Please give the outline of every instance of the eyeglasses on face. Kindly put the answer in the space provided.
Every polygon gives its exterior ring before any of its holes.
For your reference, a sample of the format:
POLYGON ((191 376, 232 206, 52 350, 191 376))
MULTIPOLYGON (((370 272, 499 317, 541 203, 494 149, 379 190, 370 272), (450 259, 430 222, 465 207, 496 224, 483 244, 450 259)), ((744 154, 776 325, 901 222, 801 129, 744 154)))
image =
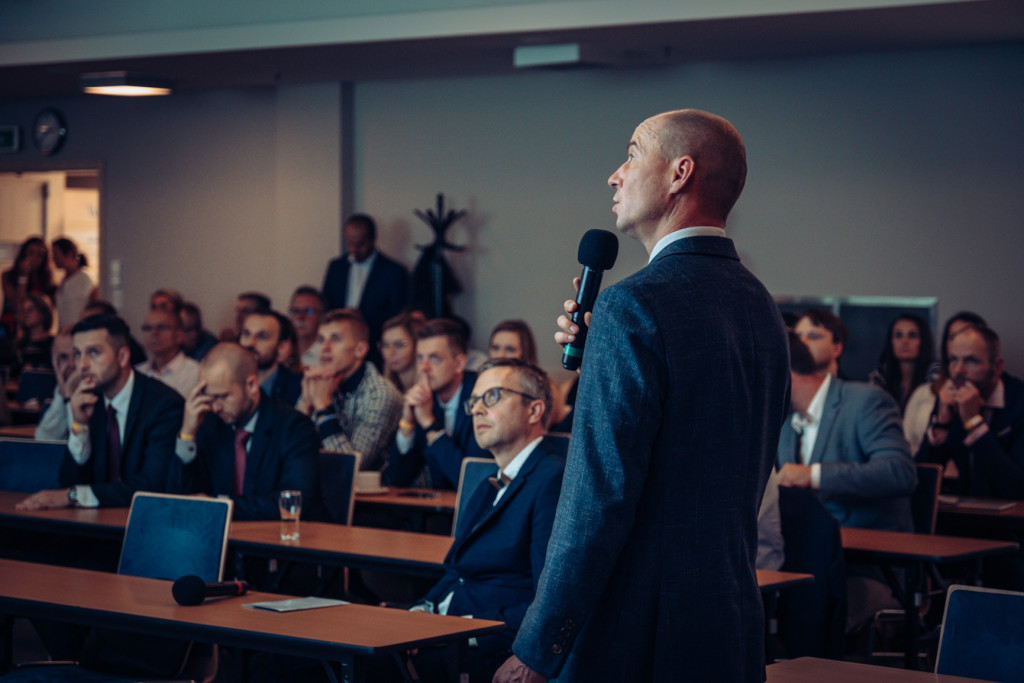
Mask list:
POLYGON ((482 395, 472 395, 469 399, 465 401, 463 406, 467 415, 472 415, 474 407, 478 401, 482 401, 485 408, 491 408, 498 404, 502 399, 505 392, 521 396, 531 400, 536 400, 538 398, 516 390, 498 386, 485 390, 482 395))
POLYGON ((148 334, 154 332, 164 333, 171 330, 171 325, 164 323, 159 323, 155 324, 144 324, 141 328, 143 333, 148 334))
POLYGON ((320 313, 319 309, 312 307, 291 307, 287 310, 290 316, 299 316, 297 315, 313 316, 320 313))

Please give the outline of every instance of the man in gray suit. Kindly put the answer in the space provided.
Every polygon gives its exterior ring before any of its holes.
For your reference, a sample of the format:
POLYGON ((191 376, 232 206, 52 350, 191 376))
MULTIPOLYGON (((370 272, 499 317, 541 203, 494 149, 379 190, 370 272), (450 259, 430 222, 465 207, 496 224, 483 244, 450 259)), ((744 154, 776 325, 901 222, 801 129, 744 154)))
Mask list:
MULTIPOLYGON (((792 378, 791 390, 792 416, 782 430, 778 447, 779 485, 817 489, 822 501, 841 526, 913 532, 910 497, 916 486, 916 469, 903 434, 897 404, 887 392, 868 383, 846 382, 817 368, 810 351, 793 332, 790 339, 792 378)), ((859 628, 879 609, 898 606, 878 567, 847 564, 847 632, 859 628)))
MULTIPOLYGON (((788 374, 785 329, 776 305, 759 281, 741 265, 724 223, 744 184, 746 169, 743 141, 729 121, 705 112, 683 109, 643 121, 628 144, 626 161, 610 178, 618 229, 640 241, 651 257, 645 268, 601 293, 594 308, 575 410, 576 416, 561 496, 539 588, 512 648, 514 654, 496 675, 495 681, 543 681, 553 677, 569 681, 763 681, 763 612, 754 569, 757 546, 757 515, 785 414, 788 374)), ((556 341, 566 343, 579 330, 563 316, 556 341)))

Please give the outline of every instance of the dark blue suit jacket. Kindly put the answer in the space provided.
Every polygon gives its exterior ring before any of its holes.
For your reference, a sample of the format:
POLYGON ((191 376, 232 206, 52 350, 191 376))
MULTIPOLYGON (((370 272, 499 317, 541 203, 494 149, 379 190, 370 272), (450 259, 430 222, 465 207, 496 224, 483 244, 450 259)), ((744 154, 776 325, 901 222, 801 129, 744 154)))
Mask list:
MULTIPOLYGON (((371 341, 376 342, 380 337, 381 327, 385 321, 401 312, 408 304, 410 292, 408 272, 404 266, 377 251, 375 261, 368 276, 358 308, 362 313, 371 331, 371 341)), ((345 307, 350 264, 347 255, 330 261, 321 290, 326 310, 345 307)))
POLYGON ((250 439, 241 497, 234 497, 234 429, 215 415, 207 414, 196 435, 197 457, 188 465, 183 465, 178 457, 173 458, 172 480, 182 493, 204 493, 210 495, 231 495, 234 502, 234 520, 279 520, 278 495, 281 490, 292 489, 303 491, 303 517, 316 510, 319 503, 319 490, 316 480, 320 442, 312 423, 308 417, 261 392, 257 421, 250 439))
POLYGON ((456 616, 471 615, 478 618, 505 621, 507 629, 500 634, 478 638, 483 653, 507 651, 533 598, 543 565, 561 485, 565 461, 546 438, 535 448, 497 504, 493 504, 497 491, 488 481, 484 480, 473 493, 466 510, 469 523, 455 541, 445 560, 445 574, 425 597, 436 605, 450 593, 454 594, 447 613, 456 616))
POLYGON ((283 366, 279 364, 269 394, 272 397, 291 407, 295 406, 301 394, 301 387, 302 375, 292 372, 283 366))
POLYGON ((789 367, 785 327, 774 301, 758 280, 742 266, 730 239, 697 235, 671 243, 644 269, 601 292, 596 302, 580 379, 574 424, 561 496, 537 596, 524 620, 512 649, 526 664, 543 675, 577 681, 764 681, 763 607, 756 579, 757 514, 788 405, 789 367))
POLYGON ((101 506, 124 507, 128 506, 135 491, 165 492, 167 488, 168 470, 174 457, 175 441, 182 422, 184 400, 178 392, 157 380, 134 371, 134 385, 130 399, 122 447, 121 482, 107 483, 107 415, 104 399, 99 400, 89 421, 90 459, 80 467, 66 450, 60 470, 60 483, 63 488, 79 484, 90 484, 101 506))
MULTIPOLYGON (((388 457, 388 467, 384 475, 391 486, 407 486, 413 482, 426 464, 430 468, 432 488, 451 490, 457 488, 461 471, 461 460, 466 457, 490 458, 491 454, 477 445, 471 419, 461 408, 461 404, 471 396, 478 373, 466 371, 462 382, 459 399, 460 405, 452 435, 442 435, 431 445, 427 445, 426 432, 417 424, 412 448, 404 456, 400 453, 396 443, 392 443, 388 457)), ((443 410, 436 395, 434 399, 434 416, 443 420, 443 410)))

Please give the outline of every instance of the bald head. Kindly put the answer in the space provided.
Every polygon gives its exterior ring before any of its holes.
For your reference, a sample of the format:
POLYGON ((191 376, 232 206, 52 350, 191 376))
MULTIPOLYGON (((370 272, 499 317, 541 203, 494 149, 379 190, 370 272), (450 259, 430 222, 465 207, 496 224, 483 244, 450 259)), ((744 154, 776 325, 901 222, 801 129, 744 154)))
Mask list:
POLYGON ((663 156, 669 160, 689 155, 694 161, 694 190, 704 212, 717 218, 724 222, 741 193, 745 183, 746 173, 745 147, 741 137, 733 125, 720 116, 694 109, 685 109, 661 114, 647 120, 656 136, 663 156))
POLYGON ((228 372, 228 376, 234 384, 244 385, 248 377, 258 375, 256 358, 251 351, 234 342, 222 342, 213 347, 204 358, 200 369, 207 373, 221 365, 225 366, 228 372))

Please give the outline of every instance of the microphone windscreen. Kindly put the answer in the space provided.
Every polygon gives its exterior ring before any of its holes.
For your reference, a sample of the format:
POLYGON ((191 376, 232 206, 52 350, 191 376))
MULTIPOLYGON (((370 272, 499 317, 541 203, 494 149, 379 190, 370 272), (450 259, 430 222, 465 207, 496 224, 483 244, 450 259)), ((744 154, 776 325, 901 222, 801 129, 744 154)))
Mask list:
POLYGON ((616 235, 608 230, 592 229, 586 232, 579 243, 578 252, 578 260, 580 264, 595 270, 606 271, 612 268, 617 257, 618 247, 618 240, 616 235))
POLYGON ((206 583, 202 578, 196 575, 186 575, 176 580, 172 587, 172 593, 175 600, 179 605, 186 606, 192 606, 202 604, 206 596, 206 583))

